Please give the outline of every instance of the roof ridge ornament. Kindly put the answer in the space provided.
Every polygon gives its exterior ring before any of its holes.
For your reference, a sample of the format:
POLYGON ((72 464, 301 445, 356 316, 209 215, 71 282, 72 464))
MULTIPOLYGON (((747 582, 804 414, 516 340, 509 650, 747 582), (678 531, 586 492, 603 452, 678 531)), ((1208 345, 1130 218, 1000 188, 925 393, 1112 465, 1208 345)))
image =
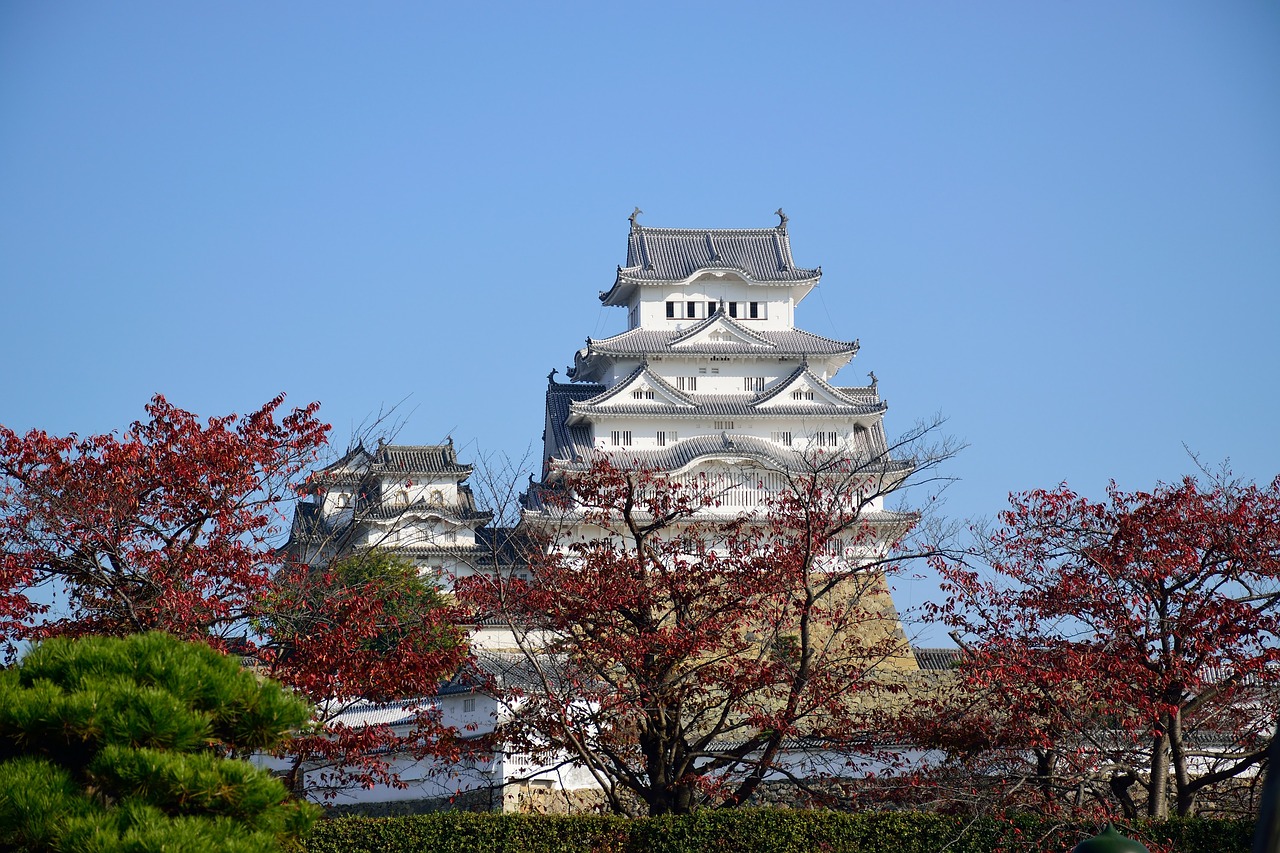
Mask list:
POLYGON ((714 243, 711 232, 706 232, 706 239, 708 247, 710 251, 710 261, 717 263, 722 260, 714 243))
POLYGON ((632 230, 638 230, 643 227, 636 221, 639 215, 643 214, 643 212, 637 205, 629 217, 630 226, 632 230))
POLYGON ((780 217, 780 221, 776 228, 782 232, 786 232, 789 218, 784 212, 781 206, 774 214, 780 217))

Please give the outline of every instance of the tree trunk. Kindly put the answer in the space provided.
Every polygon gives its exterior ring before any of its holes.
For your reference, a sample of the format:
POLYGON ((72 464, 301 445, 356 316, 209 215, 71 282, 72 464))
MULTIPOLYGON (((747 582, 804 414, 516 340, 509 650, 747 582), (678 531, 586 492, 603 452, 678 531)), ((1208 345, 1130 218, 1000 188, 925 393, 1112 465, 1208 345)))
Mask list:
POLYGON ((1183 750, 1180 709, 1173 717, 1173 724, 1170 734, 1172 765, 1175 783, 1176 809, 1177 815, 1183 817, 1193 816, 1196 803, 1195 793, 1192 789, 1187 766, 1187 759, 1183 750))
POLYGON ((1169 755, 1169 739, 1167 729, 1153 739, 1151 748, 1150 775, 1148 790, 1147 816, 1154 818, 1166 818, 1168 814, 1168 787, 1170 766, 1169 755))

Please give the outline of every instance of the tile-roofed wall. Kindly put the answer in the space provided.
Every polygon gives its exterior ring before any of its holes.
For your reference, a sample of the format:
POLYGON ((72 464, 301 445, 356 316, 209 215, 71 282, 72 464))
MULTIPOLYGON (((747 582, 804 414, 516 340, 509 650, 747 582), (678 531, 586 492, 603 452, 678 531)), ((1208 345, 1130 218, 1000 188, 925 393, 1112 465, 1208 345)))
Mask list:
POLYGON ((636 280, 675 281, 684 279, 702 269, 731 267, 742 270, 757 281, 800 281, 817 278, 821 270, 794 267, 788 233, 778 228, 760 229, 677 229, 636 227, 629 234, 627 264, 623 274, 636 280))
POLYGON ((913 648, 913 652, 919 669, 937 671, 953 669, 960 663, 961 653, 958 648, 913 648))

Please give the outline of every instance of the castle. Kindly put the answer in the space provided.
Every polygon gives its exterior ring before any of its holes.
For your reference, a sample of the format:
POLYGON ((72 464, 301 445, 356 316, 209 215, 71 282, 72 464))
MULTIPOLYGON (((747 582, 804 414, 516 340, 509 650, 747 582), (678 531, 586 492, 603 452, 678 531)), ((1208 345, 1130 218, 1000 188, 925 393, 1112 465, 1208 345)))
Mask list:
MULTIPOLYGON (((522 500, 526 524, 545 513, 538 495, 602 456, 666 473, 672 481, 696 478, 721 484, 721 499, 706 512, 727 517, 753 513, 818 453, 838 454, 874 470, 889 483, 861 509, 861 518, 890 526, 903 518, 884 509, 882 496, 911 471, 911 462, 894 459, 882 422, 886 409, 873 372, 867 385, 836 385, 836 374, 858 354, 859 342, 833 340, 796 327, 796 308, 821 280, 821 268, 796 265, 784 213, 775 227, 755 229, 682 229, 645 227, 638 221, 639 209, 631 215, 626 260, 599 299, 604 306, 626 309, 627 330, 601 340, 586 339, 563 382, 549 374, 540 470, 522 500)), ((360 446, 312 477, 313 497, 299 506, 289 546, 297 557, 312 563, 374 546, 402 554, 448 587, 454 578, 478 572, 522 571, 502 546, 512 531, 488 526, 493 516, 478 505, 467 481, 473 469, 459 461, 451 441, 442 445, 381 445, 371 450, 360 446)), ((483 665, 509 669, 503 626, 477 625, 473 639, 483 665)), ((885 586, 881 597, 902 646, 893 667, 914 670, 917 660, 906 641, 885 586)), ((497 787, 531 769, 494 766, 481 775, 497 787)), ((466 708, 480 716, 497 708, 471 699, 466 708)), ((858 560, 856 550, 841 550, 836 541, 834 558, 858 560)))

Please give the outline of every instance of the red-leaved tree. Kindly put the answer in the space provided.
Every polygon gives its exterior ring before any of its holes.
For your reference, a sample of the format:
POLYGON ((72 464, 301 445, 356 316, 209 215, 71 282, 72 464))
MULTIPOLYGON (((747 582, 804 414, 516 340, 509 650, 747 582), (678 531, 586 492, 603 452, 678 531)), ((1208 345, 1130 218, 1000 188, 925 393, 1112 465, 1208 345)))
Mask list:
POLYGON ((316 417, 317 403, 281 414, 283 395, 247 416, 228 415, 204 421, 156 396, 147 407, 148 417, 119 434, 56 437, 35 429, 22 436, 0 426, 0 630, 11 654, 20 639, 83 634, 125 635, 154 629, 250 655, 317 706, 316 726, 289 747, 298 792, 309 785, 399 783, 387 758, 396 751, 454 753, 453 734, 425 711, 417 728, 398 734, 386 726, 340 725, 342 703, 421 697, 424 712, 438 685, 455 675, 467 652, 448 608, 434 589, 407 566, 365 562, 308 568, 291 565, 277 535, 297 499, 301 476, 314 465, 330 428, 316 417), (59 594, 59 609, 51 611, 31 599, 36 587, 59 594))
POLYGON ((484 616, 502 618, 512 629, 523 655, 502 678, 510 716, 502 727, 510 749, 583 768, 603 790, 612 810, 622 813, 684 813, 702 804, 733 805, 747 802, 765 781, 789 781, 819 795, 824 781, 852 775, 885 730, 886 704, 904 685, 894 672, 911 655, 884 580, 902 561, 921 554, 907 537, 917 517, 881 510, 882 499, 912 477, 923 478, 954 450, 949 447, 899 463, 887 453, 871 458, 815 451, 790 470, 763 467, 750 473, 712 464, 701 476, 675 477, 606 454, 539 493, 540 509, 526 519, 529 581, 482 574, 459 580, 459 596, 484 616), (745 512, 727 508, 749 491, 764 502, 745 512))
POLYGON ((277 574, 268 611, 261 624, 267 639, 259 653, 267 674, 287 684, 311 700, 315 708, 314 729, 291 740, 280 753, 287 759, 286 779, 293 791, 317 793, 332 799, 344 787, 379 784, 405 788, 395 769, 395 761, 432 759, 446 763, 458 761, 464 744, 457 732, 444 725, 432 701, 441 683, 462 670, 468 658, 465 632, 458 625, 453 604, 408 561, 380 551, 352 555, 322 568, 292 564, 277 574), (400 716, 398 724, 361 718, 361 710, 373 705, 395 703, 400 716))
POLYGON ((330 428, 316 418, 317 403, 279 415, 283 394, 247 416, 228 415, 204 421, 156 396, 147 406, 148 420, 136 422, 122 434, 53 436, 35 429, 22 436, 0 425, 0 621, 6 641, 62 634, 125 634, 157 629, 188 639, 206 639, 244 630, 244 622, 271 581, 278 559, 269 546, 279 528, 284 505, 294 499, 294 478, 313 461, 330 428), (46 609, 29 598, 35 586, 66 597, 64 609, 50 618, 38 619, 46 609))
POLYGON ((1280 478, 1264 488, 1223 475, 1204 485, 1191 478, 1146 492, 1124 492, 1112 484, 1105 502, 1090 501, 1064 487, 1016 494, 979 551, 984 569, 949 561, 940 565, 949 599, 943 612, 963 646, 955 693, 926 712, 920 738, 945 748, 989 783, 998 775, 1009 801, 1051 810, 1074 808, 1149 815, 1190 814, 1211 794, 1217 807, 1230 800, 1231 786, 1246 787, 1267 748, 1276 717, 1280 652, 1280 478))

